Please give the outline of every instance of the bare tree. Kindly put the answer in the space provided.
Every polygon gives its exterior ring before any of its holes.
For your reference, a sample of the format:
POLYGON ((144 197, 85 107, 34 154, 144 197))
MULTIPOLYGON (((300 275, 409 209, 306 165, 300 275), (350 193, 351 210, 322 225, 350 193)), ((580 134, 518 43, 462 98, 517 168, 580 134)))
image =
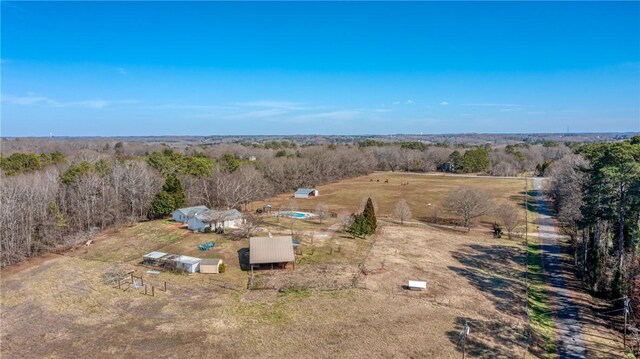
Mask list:
POLYGON ((500 219, 503 225, 508 232, 508 238, 511 239, 514 232, 516 228, 523 224, 523 212, 514 206, 505 204, 498 207, 496 213, 500 219))
POLYGON ((412 215, 411 210, 407 202, 403 199, 401 199, 401 200, 397 202, 394 212, 397 217, 401 220, 401 224, 403 225, 405 220, 406 220, 410 219, 412 215))
POLYGON ((328 206, 323 203, 319 203, 315 208, 315 212, 316 216, 320 222, 321 224, 329 215, 329 210, 328 206))
POLYGON ((237 238, 250 238, 252 234, 253 234, 259 229, 263 222, 262 218, 258 216, 251 214, 245 214, 244 217, 244 223, 240 226, 239 230, 234 233, 239 237, 237 238))
POLYGON ((469 187, 458 187, 450 191, 443 205, 444 208, 451 214, 461 217, 464 227, 470 228, 473 219, 489 213, 494 207, 493 196, 487 191, 479 188, 469 187))
POLYGON ((343 231, 347 231, 348 228, 352 225, 353 219, 351 215, 347 212, 342 212, 338 214, 337 218, 337 222, 341 227, 343 231))

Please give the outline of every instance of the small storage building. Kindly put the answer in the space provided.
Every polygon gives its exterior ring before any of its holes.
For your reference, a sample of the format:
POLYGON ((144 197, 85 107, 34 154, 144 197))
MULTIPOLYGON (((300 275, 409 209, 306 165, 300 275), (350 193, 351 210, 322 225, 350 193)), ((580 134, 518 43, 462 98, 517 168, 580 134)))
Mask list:
POLYGON ((406 289, 415 290, 425 290, 427 286, 427 284, 425 281, 421 281, 409 280, 406 286, 408 288, 406 289))
POLYGON ((167 253, 155 251, 148 253, 143 256, 143 264, 150 265, 158 265, 160 264, 163 257, 167 256, 167 253))
POLYGON ((212 231, 219 227, 225 229, 232 228, 238 228, 243 224, 244 220, 241 212, 235 209, 220 211, 212 210, 207 210, 188 219, 187 223, 190 230, 196 230, 202 232, 204 232, 206 228, 211 228, 212 231))
POLYGON ((317 197, 319 194, 318 190, 314 189, 310 189, 300 188, 295 192, 294 197, 297 198, 308 198, 317 197))
POLYGON ((201 205, 199 206, 190 207, 182 208, 178 209, 172 212, 172 219, 177 222, 186 223, 189 218, 208 210, 206 206, 201 205))
POLYGON ((271 237, 250 237, 249 260, 252 269, 255 267, 271 267, 286 268, 287 263, 291 263, 295 261, 292 238, 291 236, 275 236, 271 237))
POLYGON ((222 265, 223 261, 220 259, 214 258, 216 259, 202 259, 200 262, 200 272, 203 273, 214 273, 216 274, 220 272, 220 266, 222 265))
POLYGON ((191 273, 198 272, 200 269, 200 265, 201 259, 193 257, 181 255, 175 260, 176 264, 176 269, 185 271, 191 273))

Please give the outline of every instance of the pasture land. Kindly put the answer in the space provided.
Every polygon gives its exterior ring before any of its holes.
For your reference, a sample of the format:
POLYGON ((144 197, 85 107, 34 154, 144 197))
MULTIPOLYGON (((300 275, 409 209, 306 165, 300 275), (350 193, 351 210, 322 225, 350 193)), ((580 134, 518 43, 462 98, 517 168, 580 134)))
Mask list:
MULTIPOLYGON (((307 199, 293 199, 293 192, 279 195, 264 201, 254 202, 248 207, 253 210, 260 208, 265 204, 270 204, 277 208, 289 208, 293 203, 297 209, 313 210, 318 203, 325 203, 333 212, 342 212, 353 213, 361 210, 367 197, 371 197, 374 201, 378 216, 392 218, 396 203, 401 199, 405 199, 411 208, 414 218, 419 219, 427 219, 436 216, 440 218, 451 218, 445 212, 442 205, 449 191, 458 187, 467 186, 481 188, 491 192, 495 199, 497 204, 512 204, 523 207, 525 184, 525 179, 509 179, 485 177, 475 177, 446 174, 426 174, 394 172, 377 172, 372 174, 317 187, 320 193, 318 197, 307 199)), ((493 222, 495 218, 488 216, 479 219, 485 222, 493 222)), ((523 219, 525 215, 523 210, 523 219)))
MULTIPOLYGON (((334 221, 298 220, 293 230, 303 243, 294 270, 256 271, 253 290, 247 289, 249 273, 241 268, 239 257, 248 242, 225 235, 193 233, 170 221, 150 221, 102 233, 90 247, 83 246, 62 255, 50 255, 3 270, 1 282, 1 355, 9 357, 181 357, 190 356, 223 357, 354 357, 411 357, 460 358, 461 353, 457 338, 466 320, 472 328, 466 348, 470 357, 510 358, 523 356, 526 341, 524 271, 525 251, 521 240, 494 239, 489 231, 490 216, 470 232, 426 223, 419 219, 432 215, 423 203, 439 203, 448 190, 458 185, 479 186, 493 191, 500 202, 521 203, 524 181, 386 174, 379 173, 320 187, 320 198, 305 201, 309 203, 325 202, 333 211, 357 209, 362 198, 371 195, 377 201, 380 213, 391 213, 396 200, 406 198, 418 218, 401 227, 394 218, 381 218, 377 235, 364 239, 354 239, 336 229, 334 221), (202 257, 220 257, 227 263, 227 272, 217 275, 165 273, 145 275, 147 268, 139 264, 142 254, 154 250, 202 257), (103 281, 103 274, 115 266, 143 275, 147 284, 157 287, 153 297, 128 285, 119 289, 103 281), (402 286, 409 279, 428 281, 427 291, 403 291, 402 286), (197 245, 211 240, 217 244, 211 251, 200 252, 197 245), (167 292, 157 290, 167 281, 167 292)), ((268 218, 260 233, 287 234, 292 230, 284 219, 268 218)), ((264 202, 289 201, 285 195, 264 202)))

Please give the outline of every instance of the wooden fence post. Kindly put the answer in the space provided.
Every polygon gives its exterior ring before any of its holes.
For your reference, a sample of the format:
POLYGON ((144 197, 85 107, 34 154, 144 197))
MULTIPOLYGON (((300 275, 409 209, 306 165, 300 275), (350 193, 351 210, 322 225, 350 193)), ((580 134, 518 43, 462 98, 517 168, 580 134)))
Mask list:
POLYGON ((152 288, 152 296, 155 296, 154 291, 154 286, 150 287, 152 288))
POLYGON ((145 290, 144 294, 147 295, 147 286, 146 285, 144 286, 145 290))

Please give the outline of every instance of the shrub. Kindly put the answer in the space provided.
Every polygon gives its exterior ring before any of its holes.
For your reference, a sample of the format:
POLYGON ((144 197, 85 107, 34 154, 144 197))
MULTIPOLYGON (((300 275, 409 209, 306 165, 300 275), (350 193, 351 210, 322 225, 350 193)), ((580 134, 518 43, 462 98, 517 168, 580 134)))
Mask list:
POLYGON ((226 271, 227 267, 225 263, 224 262, 220 264, 219 269, 219 273, 224 273, 226 271))

